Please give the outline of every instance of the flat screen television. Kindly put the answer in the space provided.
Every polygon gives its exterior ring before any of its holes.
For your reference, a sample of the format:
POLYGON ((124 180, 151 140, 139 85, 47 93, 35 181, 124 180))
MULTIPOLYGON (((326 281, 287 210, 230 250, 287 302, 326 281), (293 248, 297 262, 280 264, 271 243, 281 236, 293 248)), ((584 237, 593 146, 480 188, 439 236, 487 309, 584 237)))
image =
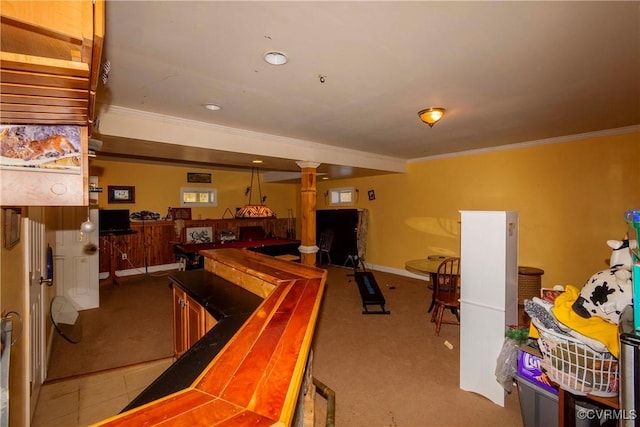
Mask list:
POLYGON ((121 233, 130 231, 130 214, 128 209, 99 209, 99 231, 101 234, 116 233, 120 232, 121 233))

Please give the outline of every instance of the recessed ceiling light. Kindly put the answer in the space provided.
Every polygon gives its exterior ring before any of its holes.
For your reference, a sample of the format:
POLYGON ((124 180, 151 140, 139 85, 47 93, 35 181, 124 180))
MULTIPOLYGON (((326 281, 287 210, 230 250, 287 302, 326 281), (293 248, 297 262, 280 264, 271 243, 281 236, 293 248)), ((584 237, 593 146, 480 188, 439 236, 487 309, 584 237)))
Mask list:
POLYGON ((206 109, 214 111, 221 110, 222 107, 218 106, 220 105, 212 104, 205 104, 204 106, 206 109))
POLYGON ((264 162, 261 160, 252 160, 252 163, 256 164, 260 164, 264 162))
POLYGON ((269 51, 264 54, 264 60, 268 63, 272 65, 283 65, 287 63, 288 62, 288 58, 286 54, 282 52, 276 51, 269 51))

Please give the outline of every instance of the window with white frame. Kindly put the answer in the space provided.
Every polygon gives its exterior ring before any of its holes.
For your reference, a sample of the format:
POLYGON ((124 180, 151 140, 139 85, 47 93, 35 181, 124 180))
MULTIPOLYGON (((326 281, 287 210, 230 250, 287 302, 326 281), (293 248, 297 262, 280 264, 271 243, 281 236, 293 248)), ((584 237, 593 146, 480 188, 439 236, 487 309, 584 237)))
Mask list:
POLYGON ((197 188, 181 187, 181 207, 204 206, 214 207, 217 206, 217 189, 203 188, 197 188))
POLYGON ((347 187, 343 188, 329 189, 329 205, 335 206, 354 205, 355 203, 355 194, 356 190, 352 187, 347 187))

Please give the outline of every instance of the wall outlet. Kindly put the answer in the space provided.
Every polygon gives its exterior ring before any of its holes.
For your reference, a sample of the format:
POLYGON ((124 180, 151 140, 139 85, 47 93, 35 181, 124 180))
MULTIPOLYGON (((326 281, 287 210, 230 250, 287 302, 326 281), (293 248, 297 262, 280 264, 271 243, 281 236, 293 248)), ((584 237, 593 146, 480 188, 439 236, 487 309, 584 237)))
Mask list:
POLYGON ((127 260, 127 255, 126 253, 122 253, 122 260, 127 260))

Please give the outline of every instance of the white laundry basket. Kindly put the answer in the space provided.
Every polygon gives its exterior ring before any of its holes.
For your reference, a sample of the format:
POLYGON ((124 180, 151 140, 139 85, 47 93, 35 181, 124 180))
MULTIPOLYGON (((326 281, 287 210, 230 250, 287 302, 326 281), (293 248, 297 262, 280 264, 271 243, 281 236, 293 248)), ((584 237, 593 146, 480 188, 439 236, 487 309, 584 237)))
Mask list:
POLYGON ((557 333, 543 327, 535 317, 532 321, 539 333, 538 343, 543 357, 541 367, 546 371, 549 378, 564 389, 576 395, 584 395, 588 393, 599 396, 608 397, 618 396, 618 359, 608 352, 598 352, 574 337, 557 333))

